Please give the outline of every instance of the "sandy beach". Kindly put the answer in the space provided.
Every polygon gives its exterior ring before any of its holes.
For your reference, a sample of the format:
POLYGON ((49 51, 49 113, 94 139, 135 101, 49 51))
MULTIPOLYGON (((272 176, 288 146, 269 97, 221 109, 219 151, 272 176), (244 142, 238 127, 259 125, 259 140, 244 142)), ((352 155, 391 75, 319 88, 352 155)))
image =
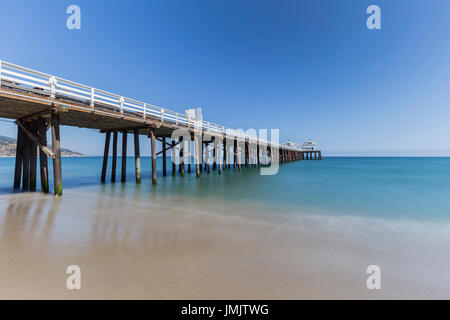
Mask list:
POLYGON ((305 299, 450 298, 450 280, 445 273, 450 265, 448 256, 439 255, 438 250, 442 245, 448 245, 447 226, 432 226, 428 229, 406 221, 387 224, 376 220, 370 221, 363 218, 339 218, 291 214, 286 210, 277 214, 267 212, 256 204, 225 205, 205 202, 196 204, 179 202, 174 198, 145 196, 137 191, 133 202, 120 196, 124 189, 108 185, 106 192, 99 195, 90 193, 82 188, 69 190, 63 198, 27 193, 0 196, 0 299, 267 299, 305 299), (382 290, 368 290, 366 286, 366 267, 372 264, 380 265, 382 272, 382 290), (66 267, 75 264, 82 269, 82 290, 68 290, 66 286, 66 267))

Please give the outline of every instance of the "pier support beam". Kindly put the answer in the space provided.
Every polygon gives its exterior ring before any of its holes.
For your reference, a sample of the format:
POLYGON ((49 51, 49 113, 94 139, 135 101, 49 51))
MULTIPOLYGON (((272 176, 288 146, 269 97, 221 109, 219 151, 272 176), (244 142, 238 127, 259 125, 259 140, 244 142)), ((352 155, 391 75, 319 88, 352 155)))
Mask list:
POLYGON ((196 173, 196 177, 200 177, 200 170, 201 166, 200 159, 202 157, 201 144, 202 144, 201 139, 201 135, 199 136, 198 134, 194 136, 195 150, 195 159, 196 173))
POLYGON ((152 182, 153 184, 157 184, 157 177, 156 158, 156 138, 154 130, 151 130, 150 134, 151 142, 151 146, 152 164, 152 182))
MULTIPOLYGON (((40 148, 39 147, 40 169, 41 191, 44 193, 49 193, 48 167, 48 161, 47 154, 40 148)), ((39 141, 41 145, 46 147, 47 145, 46 126, 46 122, 44 118, 39 118, 38 121, 38 125, 39 141)))
POLYGON ((218 173, 221 174, 222 172, 221 155, 222 141, 219 140, 217 144, 217 151, 218 167, 218 173))
POLYGON ((53 171, 54 187, 54 191, 55 195, 62 196, 62 178, 61 157, 60 134, 60 119, 59 114, 52 111, 51 114, 51 121, 52 143, 52 150, 55 156, 55 159, 53 159, 53 171))
POLYGON ((249 152, 249 144, 246 140, 245 143, 245 157, 244 161, 247 167, 250 167, 250 164, 249 159, 250 161, 249 152))
POLYGON ((213 159, 213 163, 212 167, 213 171, 215 171, 217 167, 216 150, 217 148, 216 137, 214 137, 213 148, 212 153, 213 159))
POLYGON ((188 142, 188 173, 192 172, 191 171, 191 166, 192 158, 191 147, 192 141, 190 136, 190 140, 188 142))
MULTIPOLYGON (((34 192, 36 191, 37 177, 37 146, 36 142, 31 139, 29 140, 30 144, 30 183, 29 188, 30 186, 30 191, 34 192)), ((37 124, 37 120, 32 120, 31 124, 31 128, 30 132, 35 136, 37 136, 37 130, 38 132, 37 124)))
POLYGON ((203 146, 203 142, 200 137, 200 171, 203 171, 203 151, 204 153, 203 146))
POLYGON ((113 133, 113 142, 112 161, 111 182, 115 182, 116 180, 116 175, 117 157, 117 147, 118 137, 118 133, 119 132, 115 131, 113 133))
POLYGON ((106 179, 107 165, 109 155, 109 151, 110 141, 111 132, 107 131, 109 132, 106 132, 105 143, 103 160, 101 178, 101 182, 104 183, 105 183, 106 179))
POLYGON ((162 139, 162 149, 163 167, 163 176, 166 176, 167 174, 167 165, 166 161, 167 159, 166 151, 167 153, 166 139, 164 136, 162 139))
POLYGON ((234 139, 233 146, 233 168, 236 168, 237 162, 237 141, 238 140, 234 139))
MULTIPOLYGON (((28 191, 29 189, 29 184, 30 162, 30 149, 31 151, 30 143, 30 139, 28 135, 24 134, 23 149, 22 169, 23 173, 22 178, 22 190, 24 191, 28 191)), ((30 129, 30 128, 29 124, 24 124, 26 129, 30 129)))
POLYGON ((259 144, 257 144, 256 149, 256 166, 257 168, 260 164, 260 151, 259 144))
POLYGON ((205 160, 205 164, 208 175, 210 172, 210 152, 209 143, 206 143, 206 147, 205 160))
POLYGON ((237 159, 237 163, 238 171, 241 171, 242 154, 242 151, 240 147, 240 142, 238 141, 236 141, 237 145, 237 150, 236 148, 237 152, 236 151, 237 159))
POLYGON ((16 151, 15 164, 14 185, 14 189, 18 189, 20 188, 22 173, 23 157, 24 141, 24 137, 25 133, 24 133, 22 128, 18 125, 17 128, 17 140, 16 151))
POLYGON ((319 160, 323 160, 322 159, 321 151, 318 152, 319 156, 319 160))
POLYGON ((139 135, 138 131, 136 128, 133 133, 134 135, 134 139, 135 159, 135 167, 136 183, 139 184, 141 183, 141 171, 140 154, 139 135))
POLYGON ((122 154, 121 163, 122 167, 121 174, 121 181, 122 183, 126 182, 126 169, 127 151, 127 133, 128 132, 124 131, 122 133, 122 154))
POLYGON ((172 145, 171 159, 172 165, 172 176, 176 176, 176 172, 175 155, 175 146, 176 144, 174 140, 173 139, 171 143, 172 145))
POLYGON ((180 145, 180 155, 179 153, 180 159, 180 165, 179 163, 180 169, 180 173, 183 178, 185 175, 185 167, 184 152, 185 144, 186 144, 183 138, 184 137, 180 137, 181 142, 180 145))
POLYGON ((226 139, 224 136, 223 141, 223 170, 226 171, 227 167, 227 154, 228 156, 227 148, 226 139))

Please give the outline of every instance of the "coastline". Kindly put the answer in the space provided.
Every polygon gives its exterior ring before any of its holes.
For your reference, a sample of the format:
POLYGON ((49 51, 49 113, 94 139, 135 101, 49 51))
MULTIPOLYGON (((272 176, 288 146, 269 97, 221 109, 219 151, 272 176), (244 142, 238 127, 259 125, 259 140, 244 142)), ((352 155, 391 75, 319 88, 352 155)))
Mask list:
MULTIPOLYGON (((100 156, 84 155, 61 155, 62 158, 81 158, 94 157, 98 157, 100 156)), ((0 158, 15 158, 15 154, 14 156, 10 156, 0 155, 0 158)), ((37 158, 39 158, 39 152, 37 155, 37 158)))

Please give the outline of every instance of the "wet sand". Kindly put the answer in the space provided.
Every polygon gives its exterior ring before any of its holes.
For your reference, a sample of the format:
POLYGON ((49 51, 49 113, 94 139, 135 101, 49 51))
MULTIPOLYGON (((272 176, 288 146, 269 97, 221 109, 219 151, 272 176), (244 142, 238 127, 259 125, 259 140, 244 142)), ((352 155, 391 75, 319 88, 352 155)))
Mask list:
POLYGON ((0 196, 0 299, 307 299, 450 298, 450 278, 447 273, 450 266, 447 250, 449 242, 448 226, 431 225, 427 227, 406 221, 387 223, 361 218, 324 216, 292 212, 267 212, 256 204, 231 204, 213 202, 187 203, 175 197, 155 197, 143 194, 127 196, 124 190, 116 189, 112 195, 108 190, 99 194, 81 188, 68 190, 62 198, 29 193, 0 196), (382 272, 381 290, 367 290, 366 285, 366 267, 372 264, 380 265, 382 272), (66 267, 74 264, 80 266, 82 274, 82 290, 68 290, 66 286, 66 267))

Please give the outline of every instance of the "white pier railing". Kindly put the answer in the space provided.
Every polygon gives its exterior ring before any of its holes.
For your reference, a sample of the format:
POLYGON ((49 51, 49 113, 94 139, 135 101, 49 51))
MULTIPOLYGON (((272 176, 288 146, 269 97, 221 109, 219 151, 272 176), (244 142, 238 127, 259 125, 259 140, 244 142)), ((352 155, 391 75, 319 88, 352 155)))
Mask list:
MULTIPOLYGON (((100 109, 129 114, 147 119, 147 118, 161 121, 179 126, 192 128, 196 127, 203 130, 213 132, 222 135, 231 135, 240 139, 247 139, 252 142, 259 142, 265 144, 271 145, 275 147, 281 147, 278 143, 269 142, 256 136, 245 134, 240 130, 233 129, 213 123, 194 118, 174 111, 105 91, 37 71, 0 60, 0 81, 2 86, 38 95, 45 97, 56 98, 73 102, 87 106, 95 110, 100 109)), ((297 148, 282 146, 287 149, 297 150, 297 148)))

